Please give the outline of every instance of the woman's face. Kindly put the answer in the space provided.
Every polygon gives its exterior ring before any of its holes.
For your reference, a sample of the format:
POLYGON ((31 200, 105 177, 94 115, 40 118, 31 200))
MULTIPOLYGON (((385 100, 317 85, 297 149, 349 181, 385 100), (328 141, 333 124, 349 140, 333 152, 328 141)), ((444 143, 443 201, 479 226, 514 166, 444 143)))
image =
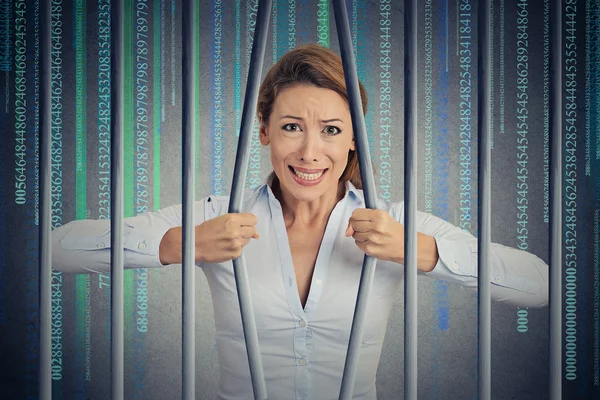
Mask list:
POLYGON ((321 88, 310 85, 295 85, 287 88, 280 92, 275 100, 268 125, 260 124, 260 140, 263 145, 270 145, 271 162, 282 187, 292 194, 297 199, 303 201, 315 200, 331 190, 337 192, 339 179, 346 167, 349 150, 356 150, 353 138, 351 115, 347 104, 343 98, 333 90, 321 88))

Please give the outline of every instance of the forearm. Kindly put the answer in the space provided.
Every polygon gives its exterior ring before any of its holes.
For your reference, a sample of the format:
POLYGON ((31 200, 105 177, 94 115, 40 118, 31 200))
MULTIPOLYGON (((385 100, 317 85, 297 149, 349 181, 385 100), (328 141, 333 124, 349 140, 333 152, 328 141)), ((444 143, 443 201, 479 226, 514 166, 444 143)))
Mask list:
MULTIPOLYGON (((81 220, 73 221, 52 231, 52 267, 60 272, 79 273, 109 273, 111 266, 111 245, 112 245, 110 220, 81 220)), ((173 227, 174 221, 165 218, 163 214, 158 213, 147 213, 125 219, 123 235, 124 268, 155 268, 163 266, 159 260, 159 245, 166 232, 173 227)))
MULTIPOLYGON (((417 233, 417 270, 423 272, 431 272, 438 262, 439 256, 436 242, 433 236, 431 236, 418 232, 417 233)), ((405 257, 400 258, 394 260, 400 264, 405 264, 405 257)), ((404 249, 404 242, 399 245, 404 249)))
MULTIPOLYGON (((492 300, 520 306, 539 307, 548 306, 548 266, 538 257, 531 253, 496 243, 492 243, 490 249, 490 262, 487 266, 490 270, 492 300)), ((428 276, 457 283, 464 287, 468 287, 476 290, 478 283, 478 261, 477 242, 476 237, 468 241, 452 240, 441 238, 436 238, 440 258, 437 264, 428 276)))
MULTIPOLYGON (((417 237, 419 271, 426 272, 427 276, 456 283, 476 290, 478 282, 478 239, 467 231, 456 226, 433 215, 417 211, 417 232, 424 234, 417 237), (436 262, 432 265, 434 258, 436 262)), ((491 273, 491 290, 492 300, 517 305, 533 307, 545 307, 548 303, 548 265, 538 257, 531 253, 496 243, 492 243, 490 249, 490 262, 488 267, 491 273)), ((398 217, 399 222, 404 223, 404 208, 401 207, 398 217)))

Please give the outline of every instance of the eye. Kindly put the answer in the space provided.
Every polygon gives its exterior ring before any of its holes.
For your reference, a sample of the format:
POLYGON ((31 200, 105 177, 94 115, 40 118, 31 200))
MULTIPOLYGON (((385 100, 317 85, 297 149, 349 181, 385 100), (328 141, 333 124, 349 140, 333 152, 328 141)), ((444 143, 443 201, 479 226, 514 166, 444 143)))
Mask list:
POLYGON ((325 132, 329 135, 336 135, 342 132, 338 127, 334 126, 328 126, 325 128, 325 132))
POLYGON ((300 130, 300 128, 297 124, 293 123, 290 123, 283 126, 282 129, 289 132, 295 132, 300 130))

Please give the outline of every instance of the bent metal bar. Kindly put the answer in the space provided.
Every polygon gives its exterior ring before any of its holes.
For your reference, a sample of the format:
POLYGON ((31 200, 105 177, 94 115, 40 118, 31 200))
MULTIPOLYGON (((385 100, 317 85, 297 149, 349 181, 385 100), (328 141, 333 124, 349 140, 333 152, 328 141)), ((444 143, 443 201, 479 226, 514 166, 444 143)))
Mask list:
MULTIPOLYGON (((111 0, 111 282, 111 392, 113 400, 122 400, 124 384, 123 237, 123 0, 111 0)), ((417 324, 416 237, 415 220, 417 192, 417 135, 417 5, 415 0, 405 0, 405 210, 405 260, 405 346, 404 399, 417 400, 417 324)), ((478 217, 482 228, 478 240, 478 353, 479 359, 478 392, 481 399, 491 399, 491 346, 490 275, 484 266, 488 264, 491 232, 490 157, 490 48, 491 34, 489 26, 491 0, 480 2, 479 25, 478 39, 481 44, 478 59, 478 166, 478 217)), ((193 209, 194 202, 193 135, 194 119, 192 108, 195 92, 193 32, 194 0, 183 0, 183 100, 182 104, 183 166, 183 288, 182 391, 184 399, 193 399, 195 394, 195 331, 195 287, 193 209)), ((551 12, 551 141, 550 174, 551 196, 550 225, 550 309, 549 318, 550 336, 549 393, 552 400, 561 399, 561 359, 562 341, 561 322, 561 257, 561 135, 562 123, 561 110, 562 66, 561 1, 553 0, 551 12)), ((49 2, 41 2, 40 87, 41 176, 40 243, 40 330, 39 399, 51 400, 51 293, 50 288, 51 260, 51 244, 50 152, 52 143, 50 90, 51 42, 51 11, 49 2)), ((252 130, 273 0, 260 0, 244 103, 229 206, 229 213, 241 212, 252 130)), ((366 208, 376 208, 375 186, 370 157, 346 6, 342 0, 332 0, 340 46, 365 198, 366 208)), ((244 255, 233 261, 242 321, 255 399, 267 400, 267 394, 244 255)), ((355 378, 365 310, 375 271, 376 259, 365 255, 347 352, 339 399, 351 399, 355 378)))
MULTIPOLYGON (((357 153, 363 186, 365 202, 365 207, 371 209, 376 208, 376 193, 365 123, 359 89, 358 78, 352 45, 352 40, 345 1, 340 0, 333 0, 333 6, 345 77, 357 153)), ((365 255, 360 280, 344 369, 339 399, 351 399, 352 395, 358 362, 358 353, 363 334, 363 323, 368 299, 374 277, 376 264, 376 258, 365 255)))
MULTIPOLYGON (((243 192, 249 157, 252 131, 256 109, 261 74, 266 46, 272 4, 272 0, 260 0, 259 5, 257 19, 249 68, 249 73, 242 113, 240 130, 228 213, 240 213, 243 201, 243 192)), ((255 399, 260 400, 267 399, 267 394, 254 315, 250 295, 249 283, 244 254, 233 260, 233 266, 240 308, 243 329, 247 350, 250 371, 255 399)))

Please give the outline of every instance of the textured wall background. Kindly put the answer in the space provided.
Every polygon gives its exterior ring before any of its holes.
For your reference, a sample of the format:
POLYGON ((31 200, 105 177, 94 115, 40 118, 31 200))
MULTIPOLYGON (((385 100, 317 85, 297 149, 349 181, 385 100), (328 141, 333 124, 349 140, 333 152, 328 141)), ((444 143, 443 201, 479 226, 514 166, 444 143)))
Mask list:
MULTIPOLYGON (((37 398, 39 146, 39 0, 1 0, 0 5, 0 130, 2 137, 0 159, 0 399, 37 398)), ((564 65, 564 181, 565 280, 570 290, 563 293, 565 340, 563 393, 565 399, 588 399, 600 397, 599 358, 600 313, 599 257, 600 191, 599 163, 600 7, 595 0, 565 0, 563 5, 564 65)), ((548 262, 549 120, 549 2, 545 0, 495 0, 493 26, 492 241, 532 252, 548 262)), ((419 2, 419 207, 477 235, 477 0, 424 0, 419 2)), ((53 138, 53 227, 82 218, 109 218, 110 122, 110 0, 50 0, 53 12, 52 126, 53 138)), ((130 216, 181 202, 181 9, 178 0, 126 0, 126 84, 125 214, 130 216)), ((201 0, 196 17, 197 131, 197 198, 229 193, 258 1, 201 0)), ((359 76, 366 86, 370 98, 367 122, 379 196, 397 201, 403 198, 403 2, 348 0, 359 76)), ((125 398, 130 399, 169 399, 181 396, 181 267, 126 271, 125 398)), ((53 273, 53 391, 55 399, 107 399, 110 395, 109 344, 110 276, 53 273)), ((419 399, 469 399, 477 397, 477 294, 454 285, 419 277, 419 399)), ((521 309, 496 303, 492 304, 492 392, 495 399, 547 399, 548 309, 521 309)), ((338 50, 332 10, 326 1, 275 1, 265 67, 270 67, 287 49, 313 41, 338 50)), ((218 379, 211 298, 204 274, 197 272, 197 399, 213 399, 218 379)), ((378 371, 379 399, 398 399, 403 397, 403 299, 400 295, 392 313, 378 371)), ((254 136, 247 185, 260 184, 271 170, 268 152, 254 136)))

